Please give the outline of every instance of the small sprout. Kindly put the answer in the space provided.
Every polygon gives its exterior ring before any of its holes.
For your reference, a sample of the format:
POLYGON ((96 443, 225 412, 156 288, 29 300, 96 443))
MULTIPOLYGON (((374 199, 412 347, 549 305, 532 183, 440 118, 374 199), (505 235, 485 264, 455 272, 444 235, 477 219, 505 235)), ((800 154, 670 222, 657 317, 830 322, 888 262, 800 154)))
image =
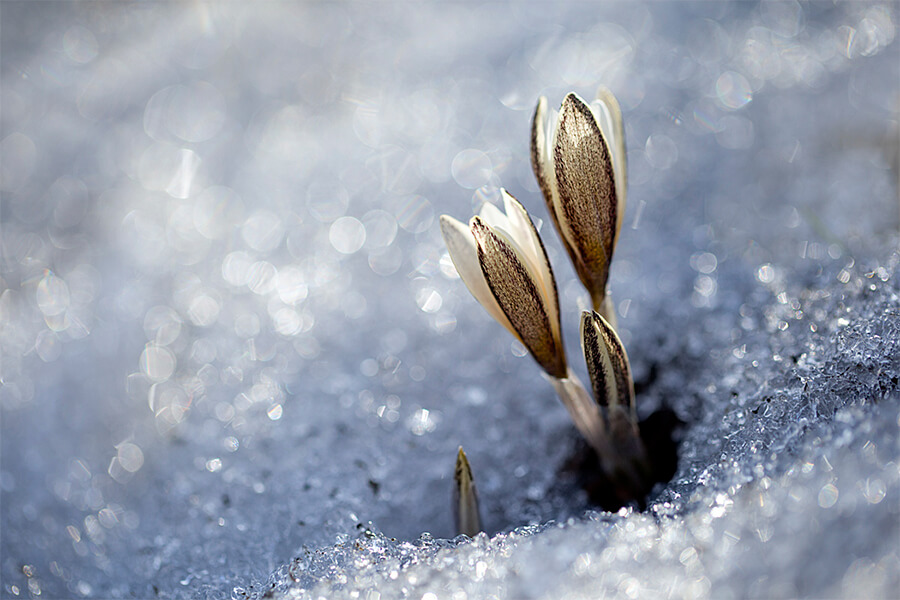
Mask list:
POLYGON ((455 483, 453 491, 453 510, 457 534, 464 534, 472 538, 482 530, 478 502, 477 492, 470 465, 464 452, 460 445, 457 456, 454 479, 455 483))
POLYGON ((531 162, 551 217, 579 277, 591 295, 593 307, 615 326, 614 313, 606 289, 611 260, 624 215, 626 198, 626 159, 621 111, 618 102, 608 90, 601 88, 595 101, 589 104, 572 92, 566 96, 558 113, 547 110, 547 98, 540 98, 533 117, 531 140, 531 162))
POLYGON ((597 312, 584 312, 581 323, 582 345, 595 399, 602 407, 606 421, 606 448, 598 452, 605 472, 616 485, 618 495, 624 499, 639 497, 648 491, 649 465, 645 449, 640 437, 634 401, 634 390, 629 361, 623 344, 610 324, 597 312))

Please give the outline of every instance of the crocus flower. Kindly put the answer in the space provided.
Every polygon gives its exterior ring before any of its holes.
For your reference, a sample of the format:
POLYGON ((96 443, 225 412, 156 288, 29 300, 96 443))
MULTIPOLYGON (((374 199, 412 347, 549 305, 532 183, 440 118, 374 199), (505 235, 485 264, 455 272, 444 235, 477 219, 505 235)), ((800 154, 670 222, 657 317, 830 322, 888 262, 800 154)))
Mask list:
POLYGON ((533 117, 531 140, 531 159, 533 168, 551 217, 579 277, 591 295, 593 306, 611 321, 614 317, 609 305, 604 306, 609 267, 625 211, 626 191, 626 160, 621 112, 618 102, 609 90, 601 88, 595 101, 589 104, 573 92, 566 96, 558 113, 548 110, 546 98, 540 98, 533 117))
POLYGON ((488 203, 483 206, 481 213, 470 220, 468 227, 447 215, 441 216, 441 231, 451 258, 461 278, 473 295, 489 313, 522 343, 548 375, 563 379, 568 372, 562 339, 557 292, 552 270, 542 242, 528 214, 519 202, 505 190, 501 190, 505 212, 488 203))
POLYGON ((485 204, 479 215, 472 218, 468 227, 447 215, 441 216, 441 230, 451 258, 461 278, 473 295, 491 315, 525 346, 545 372, 581 434, 600 452, 605 447, 604 427, 598 407, 577 377, 567 366, 561 331, 557 290, 552 270, 543 244, 527 212, 518 201, 505 190, 501 190, 505 212, 490 204, 485 204))

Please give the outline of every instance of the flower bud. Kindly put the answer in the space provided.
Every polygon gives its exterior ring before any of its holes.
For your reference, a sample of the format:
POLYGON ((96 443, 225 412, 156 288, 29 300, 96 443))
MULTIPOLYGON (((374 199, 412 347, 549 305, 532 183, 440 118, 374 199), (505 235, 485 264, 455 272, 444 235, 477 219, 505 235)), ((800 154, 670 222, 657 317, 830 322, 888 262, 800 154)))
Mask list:
POLYGON ((473 217, 468 228, 448 215, 441 216, 441 230, 451 258, 461 278, 473 295, 489 313, 522 343, 545 371, 554 378, 566 377, 567 369, 560 324, 557 290, 550 263, 537 231, 523 206, 505 190, 501 190, 504 201, 505 214, 491 204, 485 204, 480 215, 473 217))
MULTIPOLYGON (((627 414, 634 415, 634 388, 629 361, 623 344, 610 324, 599 313, 586 311, 582 314, 581 329, 583 350, 594 396, 597 403, 610 409, 622 409, 627 414)), ((636 423, 636 418, 631 419, 636 423)))
POLYGON ((551 217, 580 279, 590 293, 595 310, 600 310, 604 303, 610 263, 624 215, 626 195, 626 161, 621 110, 614 96, 603 87, 594 102, 589 104, 573 93, 567 94, 558 113, 548 112, 546 98, 541 97, 534 114, 531 139, 531 159, 533 168, 551 217))

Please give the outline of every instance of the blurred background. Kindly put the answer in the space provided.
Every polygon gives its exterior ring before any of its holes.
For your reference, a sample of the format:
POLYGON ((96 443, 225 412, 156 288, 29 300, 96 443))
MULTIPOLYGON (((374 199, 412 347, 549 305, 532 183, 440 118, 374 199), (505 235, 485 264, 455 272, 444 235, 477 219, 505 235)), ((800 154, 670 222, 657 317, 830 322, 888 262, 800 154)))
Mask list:
MULTIPOLYGON (((625 115, 630 189, 611 285, 638 382, 648 385, 660 356, 726 347, 753 294, 789 282, 807 283, 864 257, 877 259, 896 244, 900 82, 896 3, 211 3, 3 3, 0 7, 0 231, 3 239, 0 290, 0 452, 2 597, 221 597, 240 584, 261 580, 303 548, 333 543, 369 520, 390 536, 411 540, 423 531, 451 538, 450 484, 457 445, 464 444, 476 473, 488 532, 580 514, 591 505, 561 468, 579 444, 563 410, 530 358, 469 296, 445 253, 436 220, 444 212, 464 221, 506 187, 543 223, 548 219, 527 158, 531 115, 540 94, 556 107, 569 90, 590 98, 601 83, 617 94, 625 115)), ((557 275, 570 356, 578 357, 578 304, 585 299, 551 227, 541 228, 557 275)), ((685 423, 697 419, 697 400, 679 401, 659 391, 640 406, 643 416, 668 403, 685 423)))

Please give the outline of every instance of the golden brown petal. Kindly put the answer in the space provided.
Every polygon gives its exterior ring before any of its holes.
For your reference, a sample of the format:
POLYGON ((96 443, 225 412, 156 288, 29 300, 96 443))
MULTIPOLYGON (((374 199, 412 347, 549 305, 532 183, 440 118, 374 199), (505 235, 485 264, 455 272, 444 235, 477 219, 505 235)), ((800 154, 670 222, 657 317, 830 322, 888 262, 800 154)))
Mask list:
POLYGON ((519 257, 512 245, 504 240, 476 216, 471 220, 471 228, 478 247, 478 258, 486 280, 501 309, 531 354, 547 373, 555 377, 564 377, 566 372, 565 355, 561 344, 554 337, 548 309, 536 283, 525 266, 524 259, 519 257))
POLYGON ((470 229, 455 219, 447 215, 442 215, 440 219, 441 232, 451 259, 460 277, 475 298, 491 316, 507 329, 514 337, 518 335, 498 305, 484 278, 482 270, 478 261, 476 243, 470 229))
POLYGON ((556 190, 559 195, 560 219, 565 219, 572 243, 583 264, 583 269, 575 267, 596 304, 604 298, 618 220, 618 206, 613 165, 609 149, 591 108, 574 94, 568 94, 562 105, 553 157, 556 175, 556 190))
POLYGON ((629 362, 623 345, 615 332, 602 316, 595 312, 583 312, 581 325, 583 349, 594 395, 597 402, 611 407, 620 406, 630 411, 634 404, 634 391, 629 362))
POLYGON ((531 143, 531 159, 532 167, 547 207, 548 213, 568 255, 583 282, 586 278, 582 276, 583 265, 571 244, 559 221, 558 195, 556 189, 555 176, 553 172, 552 153, 548 156, 548 145, 553 142, 547 137, 555 134, 556 123, 551 123, 548 131, 546 98, 542 96, 539 100, 532 119, 531 143))
POLYGON ((548 310, 548 315, 553 331, 554 338, 559 341, 562 339, 558 293, 552 267, 541 237, 530 216, 518 200, 505 190, 501 189, 506 213, 514 233, 521 241, 520 246, 529 259, 529 268, 536 274, 540 285, 538 287, 548 310))

